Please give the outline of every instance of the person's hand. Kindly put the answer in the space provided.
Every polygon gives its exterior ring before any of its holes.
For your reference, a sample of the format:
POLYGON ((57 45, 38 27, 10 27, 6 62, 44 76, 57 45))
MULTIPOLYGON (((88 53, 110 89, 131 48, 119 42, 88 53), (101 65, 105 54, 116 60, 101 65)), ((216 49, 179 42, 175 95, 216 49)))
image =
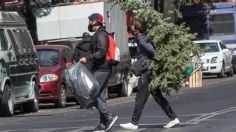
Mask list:
POLYGON ((83 58, 80 58, 79 62, 83 63, 87 63, 87 59, 85 57, 81 57, 83 58))

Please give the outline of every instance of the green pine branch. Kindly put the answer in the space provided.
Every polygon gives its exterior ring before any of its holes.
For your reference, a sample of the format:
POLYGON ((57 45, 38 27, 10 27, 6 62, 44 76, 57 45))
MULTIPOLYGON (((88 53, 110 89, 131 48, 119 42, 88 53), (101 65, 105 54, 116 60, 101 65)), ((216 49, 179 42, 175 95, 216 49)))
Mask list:
POLYGON ((186 67, 191 64, 190 59, 190 55, 193 54, 199 56, 201 52, 199 47, 191 42, 195 37, 195 35, 189 33, 189 29, 182 25, 177 25, 173 23, 168 22, 168 20, 160 13, 151 8, 150 6, 137 0, 127 0, 120 3, 122 9, 129 13, 129 15, 133 15, 136 21, 140 21, 146 26, 148 34, 147 33, 148 38, 152 43, 155 48, 155 55, 153 59, 147 62, 149 66, 149 68, 152 72, 152 79, 149 85, 150 90, 161 89, 162 92, 169 94, 173 90, 177 92, 181 87, 180 84, 184 77, 183 73, 186 67))

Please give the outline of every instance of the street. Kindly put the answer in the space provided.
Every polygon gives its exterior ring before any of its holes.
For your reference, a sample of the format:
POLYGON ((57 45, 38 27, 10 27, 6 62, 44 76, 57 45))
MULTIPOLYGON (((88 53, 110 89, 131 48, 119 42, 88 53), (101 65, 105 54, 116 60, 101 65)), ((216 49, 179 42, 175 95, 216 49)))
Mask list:
MULTIPOLYGON (((235 104, 236 97, 235 95, 236 91, 235 87, 236 76, 232 77, 228 77, 220 79, 213 77, 204 77, 202 88, 183 88, 178 92, 166 97, 169 102, 181 121, 181 124, 175 128, 165 129, 162 126, 169 121, 169 120, 160 107, 150 95, 150 97, 146 105, 141 118, 139 128, 136 132, 203 132, 235 132, 236 128, 235 124, 236 118, 236 102, 235 104)), ((30 114, 19 113, 12 117, 0 118, 0 131, 3 132, 87 132, 97 125, 99 121, 98 113, 96 109, 90 110, 81 109, 74 103, 72 103, 64 109, 56 109, 49 105, 45 104, 41 105, 39 113, 28 113, 30 114)), ((119 127, 119 124, 129 122, 131 118, 134 106, 135 92, 132 97, 114 98, 108 100, 109 108, 120 117, 111 131, 114 132, 129 132, 119 127)))

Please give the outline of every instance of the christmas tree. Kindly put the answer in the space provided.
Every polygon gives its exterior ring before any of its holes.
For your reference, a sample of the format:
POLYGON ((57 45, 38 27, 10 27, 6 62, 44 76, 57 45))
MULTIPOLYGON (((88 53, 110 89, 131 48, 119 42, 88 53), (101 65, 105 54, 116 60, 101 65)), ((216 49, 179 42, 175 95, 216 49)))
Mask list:
POLYGON ((128 0, 120 2, 122 9, 126 11, 128 14, 133 16, 135 20, 140 22, 144 24, 146 28, 148 40, 152 43, 155 48, 155 55, 153 59, 147 62, 150 69, 152 73, 152 79, 149 85, 150 90, 154 90, 159 88, 163 93, 169 94, 173 90, 178 91, 181 86, 181 82, 184 77, 183 73, 187 66, 191 65, 191 60, 190 55, 200 56, 201 52, 200 48, 195 44, 191 41, 195 38, 195 35, 189 33, 189 29, 183 25, 177 25, 168 21, 162 14, 153 9, 146 3, 136 0, 128 0))

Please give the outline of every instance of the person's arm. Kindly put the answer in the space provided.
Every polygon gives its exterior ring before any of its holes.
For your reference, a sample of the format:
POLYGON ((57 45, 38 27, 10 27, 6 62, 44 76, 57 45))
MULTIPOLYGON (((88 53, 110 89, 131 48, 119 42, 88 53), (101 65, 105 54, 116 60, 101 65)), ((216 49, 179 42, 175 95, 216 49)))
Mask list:
POLYGON ((100 59, 106 56, 108 48, 109 42, 108 35, 104 32, 99 32, 97 35, 97 47, 96 52, 85 58, 88 60, 86 61, 91 60, 95 60, 100 59))
POLYGON ((154 56, 155 52, 153 45, 151 43, 147 42, 146 36, 140 36, 138 40, 140 45, 145 48, 148 53, 152 56, 154 56))

